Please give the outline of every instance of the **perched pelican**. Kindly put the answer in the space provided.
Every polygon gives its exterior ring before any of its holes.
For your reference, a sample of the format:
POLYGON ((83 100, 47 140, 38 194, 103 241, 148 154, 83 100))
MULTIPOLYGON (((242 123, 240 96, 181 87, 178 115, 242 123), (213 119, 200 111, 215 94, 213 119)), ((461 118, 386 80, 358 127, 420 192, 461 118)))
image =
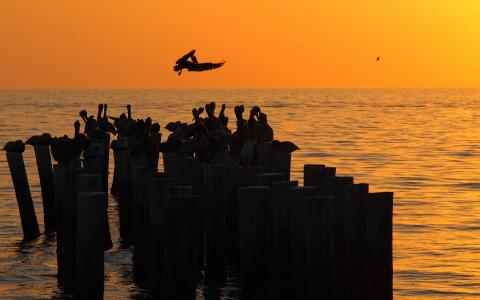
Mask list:
POLYGON ((273 140, 270 145, 270 147, 272 150, 284 153, 291 153, 295 151, 301 149, 293 143, 289 141, 285 141, 281 142, 277 140, 273 140))
POLYGON ((225 111, 226 105, 224 104, 222 104, 221 111, 220 111, 218 119, 220 120, 221 126, 226 127, 227 127, 228 123, 228 117, 225 116, 225 111))
POLYGON ((37 145, 50 145, 51 141, 51 136, 49 133, 45 133, 41 135, 36 135, 29 138, 25 143, 26 144, 34 146, 37 145))
POLYGON ((3 148, 2 150, 4 150, 10 152, 16 152, 20 153, 24 151, 25 149, 25 145, 22 140, 17 140, 15 141, 11 141, 6 143, 3 148))
POLYGON ((103 107, 103 116, 100 120, 99 123, 99 127, 106 132, 109 132, 116 136, 117 132, 117 131, 114 125, 108 121, 107 112, 107 104, 104 104, 103 107))
POLYGON ((257 136, 259 140, 259 142, 270 142, 272 141, 274 136, 273 131, 273 130, 270 126, 267 121, 267 115, 264 113, 260 113, 259 116, 259 122, 257 128, 257 136))

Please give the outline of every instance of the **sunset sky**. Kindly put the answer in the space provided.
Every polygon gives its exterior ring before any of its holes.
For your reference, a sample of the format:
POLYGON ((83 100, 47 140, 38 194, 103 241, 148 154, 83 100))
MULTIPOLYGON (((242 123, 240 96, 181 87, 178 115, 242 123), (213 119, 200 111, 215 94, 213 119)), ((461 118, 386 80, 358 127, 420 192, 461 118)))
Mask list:
POLYGON ((122 0, 0 0, 0 88, 355 88, 414 87, 480 87, 480 1, 476 0, 302 0, 298 1, 274 0, 173 1, 145 0, 130 1, 122 0), (197 58, 201 61, 227 61, 224 67, 215 71, 200 73, 184 73, 179 77, 172 69, 175 59, 192 49, 197 49, 197 58))

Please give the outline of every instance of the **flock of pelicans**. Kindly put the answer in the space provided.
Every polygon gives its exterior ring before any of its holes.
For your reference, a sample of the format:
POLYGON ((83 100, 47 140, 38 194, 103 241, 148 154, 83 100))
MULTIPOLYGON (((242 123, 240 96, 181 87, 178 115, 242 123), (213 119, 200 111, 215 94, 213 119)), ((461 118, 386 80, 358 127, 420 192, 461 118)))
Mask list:
MULTIPOLYGON (((170 133, 166 142, 161 142, 160 123, 153 123, 151 118, 137 119, 132 118, 131 105, 127 105, 127 114, 123 113, 118 117, 107 116, 107 104, 99 104, 96 119, 93 115, 89 116, 86 110, 81 110, 79 114, 84 124, 84 133, 80 132, 81 123, 77 120, 74 124, 74 138, 69 138, 66 134, 62 137, 52 137, 47 133, 38 136, 34 136, 27 140, 26 144, 36 145, 41 144, 50 145, 53 158, 58 163, 65 166, 75 162, 79 162, 81 158, 102 151, 97 143, 92 143, 92 139, 102 139, 107 137, 109 133, 117 136, 116 144, 125 144, 130 150, 132 156, 145 157, 148 163, 158 162, 159 152, 166 153, 177 152, 185 156, 194 157, 200 160, 213 160, 229 154, 239 159, 243 166, 253 166, 258 163, 263 150, 272 150, 280 152, 290 153, 300 148, 291 142, 274 140, 274 132, 267 120, 267 116, 257 105, 252 108, 247 120, 243 116, 245 109, 243 105, 235 106, 236 126, 234 133, 229 127, 229 119, 225 114, 226 105, 222 104, 218 117, 215 113, 216 107, 216 102, 211 102, 202 107, 192 109, 193 122, 189 124, 179 121, 168 123, 165 127, 170 133)), ((4 150, 23 152, 25 145, 21 140, 5 144, 4 150)))

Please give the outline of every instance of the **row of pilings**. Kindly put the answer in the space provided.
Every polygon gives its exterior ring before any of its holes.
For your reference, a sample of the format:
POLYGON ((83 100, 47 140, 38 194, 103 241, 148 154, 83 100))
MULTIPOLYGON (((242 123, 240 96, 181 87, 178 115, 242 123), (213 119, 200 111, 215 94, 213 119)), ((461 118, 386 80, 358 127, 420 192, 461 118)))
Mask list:
MULTIPOLYGON (((153 168, 145 157, 132 157, 126 139, 109 142, 107 138, 96 141, 102 150, 85 156, 83 161, 64 166, 57 164, 52 166, 48 145, 34 145, 42 192, 45 231, 57 233, 57 249, 58 278, 62 284, 75 286, 76 295, 80 297, 99 298, 103 297, 104 251, 112 247, 107 210, 108 204, 108 174, 109 144, 113 150, 114 168, 112 191, 118 200, 120 222, 120 234, 123 241, 133 244, 133 275, 136 285, 150 289, 154 298, 171 299, 195 299, 196 288, 203 279, 205 285, 222 286, 228 277, 238 275, 244 298, 279 299, 392 299, 392 219, 393 193, 369 193, 368 184, 354 183, 354 177, 336 176, 336 168, 315 164, 304 165, 304 186, 290 179, 291 155, 270 150, 261 154, 260 166, 245 167, 234 157, 227 154, 212 161, 202 161, 176 153, 164 153, 163 158, 164 171, 158 172, 158 154, 153 168)), ((25 240, 39 237, 39 229, 33 206, 21 151, 7 151, 7 157, 17 198, 25 240)))

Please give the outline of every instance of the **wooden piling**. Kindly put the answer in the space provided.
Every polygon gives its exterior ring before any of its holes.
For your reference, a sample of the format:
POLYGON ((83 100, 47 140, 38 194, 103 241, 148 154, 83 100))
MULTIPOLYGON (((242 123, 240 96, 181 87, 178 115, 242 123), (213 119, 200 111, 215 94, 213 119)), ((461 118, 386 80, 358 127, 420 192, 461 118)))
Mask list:
POLYGON ((173 195, 186 196, 190 196, 193 194, 192 190, 193 190, 192 186, 174 186, 173 188, 172 186, 170 193, 173 195))
POLYGON ((393 205, 393 193, 386 192, 382 193, 369 193, 368 208, 367 239, 369 249, 368 254, 368 286, 367 299, 377 300, 393 298, 393 277, 392 254, 392 227, 393 205))
POLYGON ((239 228, 240 264, 240 280, 242 288, 242 292, 249 296, 263 296, 267 290, 268 282, 268 269, 267 261, 268 257, 267 232, 267 209, 269 193, 269 188, 265 186, 252 186, 239 188, 238 193, 239 197, 238 206, 239 228))
MULTIPOLYGON (((205 209, 205 189, 206 189, 204 181, 204 168, 207 166, 208 162, 199 160, 191 157, 181 157, 181 165, 182 169, 180 173, 181 179, 184 185, 188 186, 191 190, 190 194, 199 196, 198 201, 199 211, 198 221, 199 219, 198 242, 199 257, 198 260, 199 266, 198 268, 199 272, 203 271, 205 268, 204 264, 205 250, 205 227, 204 223, 205 209)), ((198 280, 201 279, 200 273, 198 275, 198 280)), ((179 186, 174 189, 179 189, 179 186)))
POLYGON ((305 204, 307 207, 306 213, 307 231, 307 267, 308 289, 307 291, 308 299, 320 298, 325 299, 335 299, 335 279, 334 256, 334 242, 332 233, 333 229, 333 222, 332 213, 329 209, 335 199, 331 196, 314 196, 312 197, 304 197, 305 204))
POLYGON ((125 179, 126 173, 126 166, 129 160, 128 140, 123 138, 118 138, 120 139, 112 141, 111 146, 110 146, 113 152, 114 162, 114 170, 111 191, 112 194, 118 196, 120 195, 120 190, 122 189, 122 185, 125 179))
POLYGON ((53 166, 55 189, 55 204, 57 236, 57 255, 58 277, 59 281, 67 285, 73 284, 75 277, 76 238, 77 215, 76 194, 76 185, 75 180, 76 170, 71 163, 68 167, 56 164, 53 166))
POLYGON ((255 175, 261 173, 267 172, 267 167, 262 166, 252 167, 246 167, 240 166, 239 160, 233 158, 227 160, 228 178, 231 183, 229 189, 230 190, 227 208, 228 235, 229 263, 232 270, 238 270, 240 261, 239 232, 238 205, 239 197, 238 192, 238 188, 242 187, 253 186, 255 185, 255 175))
POLYGON ((320 195, 328 195, 330 194, 328 182, 329 177, 335 176, 336 172, 336 168, 332 167, 325 167, 324 165, 306 164, 304 166, 304 186, 314 186, 318 187, 320 195))
POLYGON ((185 176, 184 172, 183 161, 184 159, 180 153, 177 152, 173 153, 163 153, 163 157, 164 169, 165 172, 172 174, 176 179, 177 184, 182 185, 186 184, 185 183, 185 176))
POLYGON ((287 180, 286 175, 285 173, 281 173, 277 172, 275 173, 259 173, 255 175, 255 185, 262 186, 271 186, 273 182, 287 180))
POLYGON ((45 232, 49 233, 55 231, 55 220, 54 187, 53 172, 51 159, 49 145, 39 144, 34 146, 37 167, 40 180, 44 217, 45 232))
POLYGON ((146 166, 143 159, 132 159, 131 174, 132 200, 132 226, 134 248, 132 260, 133 260, 133 273, 134 281, 137 285, 142 286, 147 283, 148 279, 149 262, 147 255, 148 250, 146 228, 148 224, 146 224, 146 208, 148 181, 146 166))
POLYGON ((161 294, 161 290, 164 270, 164 257, 167 231, 168 203, 169 191, 175 184, 175 179, 167 173, 161 172, 153 173, 149 178, 149 185, 148 189, 149 193, 148 202, 148 221, 150 237, 150 260, 151 258, 149 284, 154 296, 158 298, 161 294))
MULTIPOLYGON (((103 298, 104 260, 104 231, 105 223, 104 212, 105 208, 104 201, 105 197, 104 192, 79 192, 77 195, 77 227, 76 275, 76 297, 81 298, 86 297, 94 299, 103 298)), ((101 183, 100 178, 97 178, 97 183, 101 183)), ((87 186, 81 184, 82 188, 87 186)))
POLYGON ((368 204, 369 199, 368 190, 368 184, 353 184, 346 186, 345 196, 346 244, 346 260, 347 264, 346 281, 346 296, 349 300, 353 298, 366 299, 366 294, 367 280, 368 276, 367 269, 368 250, 367 237, 367 226, 368 204))
POLYGON ((291 205, 290 216, 291 224, 292 258, 291 272, 292 276, 292 289, 295 299, 306 299, 308 290, 308 260, 307 255, 308 241, 307 239, 309 230, 310 230, 308 222, 309 206, 305 198, 312 196, 318 196, 319 192, 317 188, 312 186, 305 186, 303 187, 292 187, 290 190, 291 205))
POLYGON ((168 208, 168 219, 164 266, 165 266, 163 282, 163 294, 165 299, 195 299, 195 294, 197 282, 198 261, 198 208, 198 196, 186 196, 172 195, 169 199, 168 208))
POLYGON ((230 269, 237 269, 238 265, 238 214, 237 216, 238 208, 238 196, 237 191, 239 184, 239 175, 240 164, 238 159, 230 155, 225 157, 226 197, 226 243, 227 261, 230 269))
POLYGON ((277 172, 286 174, 287 180, 290 180, 291 164, 291 154, 289 153, 280 152, 273 150, 269 150, 268 163, 268 171, 271 172, 277 172))
MULTIPOLYGON (((105 154, 94 151, 91 153, 85 153, 84 156, 84 162, 83 160, 84 167, 82 171, 86 174, 97 174, 101 176, 101 190, 95 191, 100 192, 104 192, 105 198, 104 200, 105 204, 105 229, 104 236, 105 246, 105 250, 109 250, 113 247, 113 243, 111 239, 111 236, 109 228, 108 209, 108 183, 105 174, 104 165, 104 158, 101 156, 105 154)), ((104 142, 101 139, 100 142, 104 142)), ((100 150, 104 151, 103 149, 100 150)))
POLYGON ((354 183, 354 177, 341 177, 336 176, 327 178, 331 191, 330 195, 334 196, 333 215, 333 227, 335 259, 335 279, 336 295, 337 299, 346 299, 346 283, 349 267, 346 256, 346 201, 345 194, 346 186, 354 183))
POLYGON ((208 165, 204 167, 204 187, 206 188, 205 195, 205 214, 204 218, 205 224, 205 278, 207 283, 222 284, 226 279, 226 206, 225 202, 226 196, 226 190, 225 165, 208 165))
POLYGON ((272 228, 271 235, 271 251, 269 255, 271 258, 269 262, 269 274, 270 282, 269 286, 270 294, 270 298, 275 299, 292 299, 291 288, 291 231, 290 212, 291 208, 290 193, 290 188, 298 186, 298 181, 278 181, 272 183, 270 188, 271 200, 271 224, 272 228))
POLYGON ((130 174, 131 170, 130 153, 129 142, 125 139, 120 139, 112 142, 111 146, 116 155, 115 166, 117 182, 116 193, 118 199, 120 231, 120 235, 123 241, 129 241, 132 234, 131 230, 132 226, 130 217, 132 208, 131 197, 131 178, 130 174))
POLYGON ((17 202, 19 208, 20 216, 24 238, 24 240, 32 240, 36 238, 40 235, 39 228, 30 191, 29 185, 24 163, 23 156, 24 146, 22 151, 7 151, 6 155, 15 191, 17 202))

